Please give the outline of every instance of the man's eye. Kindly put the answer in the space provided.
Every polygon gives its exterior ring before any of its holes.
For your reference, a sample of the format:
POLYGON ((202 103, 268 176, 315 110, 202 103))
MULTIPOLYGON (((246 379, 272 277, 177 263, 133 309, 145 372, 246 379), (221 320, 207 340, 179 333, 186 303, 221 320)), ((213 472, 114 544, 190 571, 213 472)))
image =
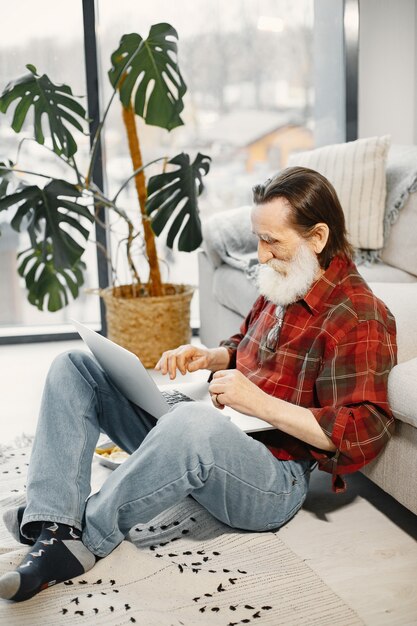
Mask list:
POLYGON ((258 239, 270 245, 275 245, 280 243, 278 240, 272 239, 265 236, 259 235, 258 234, 258 239))

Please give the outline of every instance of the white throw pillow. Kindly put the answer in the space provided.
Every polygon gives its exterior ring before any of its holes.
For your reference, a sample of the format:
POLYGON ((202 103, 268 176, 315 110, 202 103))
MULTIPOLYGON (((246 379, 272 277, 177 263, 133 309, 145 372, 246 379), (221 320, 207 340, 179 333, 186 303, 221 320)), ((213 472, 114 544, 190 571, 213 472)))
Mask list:
POLYGON ((292 154, 287 166, 303 166, 317 171, 326 177, 334 186, 344 211, 349 240, 355 248, 376 250, 383 247, 384 217, 386 194, 386 158, 390 143, 390 136, 359 139, 355 141, 327 146, 310 151, 292 154))

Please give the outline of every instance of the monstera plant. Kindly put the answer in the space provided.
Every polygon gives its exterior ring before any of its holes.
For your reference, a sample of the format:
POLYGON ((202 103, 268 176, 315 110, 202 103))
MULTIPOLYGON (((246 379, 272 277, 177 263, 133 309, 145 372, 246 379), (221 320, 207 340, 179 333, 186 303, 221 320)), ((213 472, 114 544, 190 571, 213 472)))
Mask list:
MULTIPOLYGON (((131 284, 118 287, 114 284, 102 294, 109 311, 108 298, 149 301, 185 291, 162 283, 154 236, 167 229, 166 245, 172 248, 176 239, 179 251, 193 251, 200 245, 202 238, 197 199, 203 189, 203 178, 210 169, 210 157, 198 153, 193 161, 185 152, 172 157, 164 155, 148 164, 143 164, 135 116, 140 116, 145 123, 171 131, 182 124, 183 97, 187 90, 177 60, 177 33, 171 25, 162 23, 152 26, 146 39, 135 33, 124 35, 111 57, 111 67, 107 74, 112 87, 112 95, 92 141, 87 171, 82 173, 77 163, 77 142, 72 133, 74 128, 87 135, 88 119, 84 108, 69 86, 54 84, 46 74, 41 75, 33 65, 27 64, 27 74, 10 82, 0 96, 0 112, 5 113, 15 104, 12 127, 18 134, 29 115, 33 114, 33 139, 64 162, 71 174, 66 180, 32 170, 24 170, 8 159, 0 164, 0 211, 12 210, 11 227, 17 231, 28 231, 30 246, 18 254, 18 272, 25 279, 29 302, 42 310, 57 311, 68 304, 71 296, 76 299, 84 282, 85 264, 82 256, 100 208, 112 211, 127 223, 126 256, 132 279, 131 284), (118 95, 132 162, 132 173, 113 197, 108 197, 95 183, 92 176, 102 130, 112 103, 118 95), (136 227, 120 201, 120 194, 132 178, 135 182, 141 214, 140 226, 136 227), (144 238, 144 251, 149 263, 149 276, 144 282, 140 277, 131 247, 139 235, 144 238), (145 168, 160 161, 161 172, 145 179, 145 168), (32 184, 23 178, 28 174, 37 176, 44 183, 32 184), (51 138, 46 146, 45 136, 51 138)), ((129 324, 134 326, 142 315, 140 310, 129 324)))

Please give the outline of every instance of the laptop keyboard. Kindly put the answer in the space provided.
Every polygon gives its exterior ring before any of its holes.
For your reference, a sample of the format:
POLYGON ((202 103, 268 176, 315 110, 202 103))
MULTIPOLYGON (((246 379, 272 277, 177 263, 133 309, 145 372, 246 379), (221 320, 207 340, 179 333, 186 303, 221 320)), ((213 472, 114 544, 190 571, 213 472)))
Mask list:
POLYGON ((168 391, 166 390, 162 391, 162 394, 170 406, 174 405, 180 402, 191 402, 194 400, 176 389, 171 390, 173 391, 168 391))

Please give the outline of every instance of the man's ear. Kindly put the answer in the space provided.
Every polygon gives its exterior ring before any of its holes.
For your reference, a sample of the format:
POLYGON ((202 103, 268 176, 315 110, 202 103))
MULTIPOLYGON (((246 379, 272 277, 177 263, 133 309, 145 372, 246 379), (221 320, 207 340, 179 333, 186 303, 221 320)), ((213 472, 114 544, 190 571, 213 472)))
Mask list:
POLYGON ((325 246, 328 240, 329 234, 329 228, 327 224, 323 223, 319 223, 314 226, 312 234, 310 235, 310 239, 313 250, 317 254, 321 253, 325 246))

